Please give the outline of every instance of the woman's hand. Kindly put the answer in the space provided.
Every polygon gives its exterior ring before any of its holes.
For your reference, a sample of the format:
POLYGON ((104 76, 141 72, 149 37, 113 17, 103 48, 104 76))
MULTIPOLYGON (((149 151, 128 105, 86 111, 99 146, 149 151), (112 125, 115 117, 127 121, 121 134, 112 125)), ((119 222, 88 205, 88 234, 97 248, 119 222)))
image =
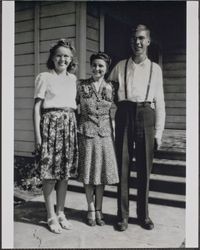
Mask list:
POLYGON ((41 148, 41 142, 36 142, 35 145, 35 152, 40 152, 41 148))

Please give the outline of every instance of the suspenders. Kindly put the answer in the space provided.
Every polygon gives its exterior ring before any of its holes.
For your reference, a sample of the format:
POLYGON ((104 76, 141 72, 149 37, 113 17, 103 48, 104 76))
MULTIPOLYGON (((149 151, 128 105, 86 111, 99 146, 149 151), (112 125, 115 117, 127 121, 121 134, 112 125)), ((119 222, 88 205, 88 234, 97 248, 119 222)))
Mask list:
POLYGON ((125 99, 127 99, 127 67, 129 59, 127 59, 125 63, 125 69, 124 76, 124 80, 125 94, 125 99))
POLYGON ((150 72, 148 84, 147 89, 145 100, 145 103, 147 101, 150 88, 150 86, 152 74, 153 62, 151 62, 150 68, 150 72))
MULTIPOLYGON (((146 94, 144 102, 147 102, 148 97, 149 93, 151 80, 153 67, 153 62, 151 62, 150 69, 149 80, 148 82, 146 94)), ((125 95, 125 99, 127 99, 127 68, 129 59, 127 59, 125 63, 124 79, 125 95)))

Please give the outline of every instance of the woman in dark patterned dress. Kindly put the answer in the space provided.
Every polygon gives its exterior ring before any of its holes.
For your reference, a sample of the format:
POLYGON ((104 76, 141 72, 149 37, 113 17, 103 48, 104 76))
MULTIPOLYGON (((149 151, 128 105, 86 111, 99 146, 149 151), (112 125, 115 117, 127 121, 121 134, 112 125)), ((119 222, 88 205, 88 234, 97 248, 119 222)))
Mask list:
POLYGON ((77 129, 76 120, 74 111, 76 108, 76 77, 69 72, 73 65, 73 57, 74 49, 70 42, 69 42, 64 39, 60 39, 50 50, 50 54, 47 63, 48 72, 40 73, 37 77, 35 83, 35 91, 34 98, 35 98, 34 111, 35 146, 40 155, 39 169, 43 186, 43 191, 47 212, 47 222, 50 230, 54 233, 61 233, 62 229, 71 229, 72 226, 65 216, 64 211, 64 207, 68 181, 69 177, 77 175, 78 159, 78 152, 77 129), (56 189, 57 201, 55 214, 53 195, 54 188, 56 189))
POLYGON ((118 183, 118 172, 115 152, 113 138, 113 133, 111 115, 111 107, 114 100, 115 92, 115 87, 112 82, 106 82, 104 77, 108 70, 111 61, 109 56, 105 53, 99 52, 100 53, 94 54, 90 57, 90 61, 92 76, 91 78, 84 80, 79 80, 77 88, 77 103, 80 115, 78 124, 79 156, 78 180, 84 183, 84 184, 88 206, 87 225, 94 226, 97 224, 101 226, 105 224, 102 213, 102 207, 104 188, 106 184, 113 184, 118 183))

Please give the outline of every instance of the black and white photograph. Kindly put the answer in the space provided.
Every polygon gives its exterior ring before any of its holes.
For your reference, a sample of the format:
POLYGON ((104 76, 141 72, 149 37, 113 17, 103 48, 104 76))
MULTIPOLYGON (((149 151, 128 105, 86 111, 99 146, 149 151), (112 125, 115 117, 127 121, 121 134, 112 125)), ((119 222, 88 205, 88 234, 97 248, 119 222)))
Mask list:
POLYGON ((198 114, 199 110, 198 95, 198 53, 198 2, 192 1, 53 1, 30 1, 2 1, 2 31, 1 35, 2 85, 2 166, 1 170, 2 182, 2 247, 20 249, 59 248, 69 249, 110 248, 129 249, 146 248, 199 248, 199 215, 198 114))

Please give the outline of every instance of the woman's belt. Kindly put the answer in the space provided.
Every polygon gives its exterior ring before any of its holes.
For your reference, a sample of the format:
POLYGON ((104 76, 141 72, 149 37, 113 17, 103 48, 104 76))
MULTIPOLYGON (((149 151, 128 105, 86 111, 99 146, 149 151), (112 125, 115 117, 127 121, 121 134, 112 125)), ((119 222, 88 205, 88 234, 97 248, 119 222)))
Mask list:
POLYGON ((68 107, 66 108, 42 108, 41 113, 44 114, 50 112, 58 111, 71 112, 75 112, 75 109, 71 108, 72 107, 68 107))

